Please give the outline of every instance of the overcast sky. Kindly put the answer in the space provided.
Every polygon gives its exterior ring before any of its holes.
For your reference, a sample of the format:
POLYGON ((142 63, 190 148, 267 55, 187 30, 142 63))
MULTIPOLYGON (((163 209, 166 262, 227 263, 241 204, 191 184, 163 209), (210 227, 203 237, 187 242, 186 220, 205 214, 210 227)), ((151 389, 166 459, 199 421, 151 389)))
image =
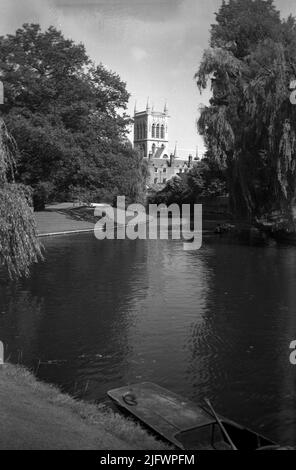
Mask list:
MULTIPOLYGON (((139 110, 144 110, 148 95, 156 110, 162 110, 166 99, 170 115, 169 135, 171 146, 177 141, 179 148, 194 149, 197 144, 201 153, 203 148, 202 138, 197 135, 196 126, 199 104, 207 102, 208 94, 200 96, 193 78, 198 66, 203 50, 207 47, 209 39, 209 29, 215 18, 214 14, 223 0, 34 0, 0 0, 0 35, 12 33, 25 22, 38 22, 43 28, 53 25, 62 31, 65 36, 85 45, 88 53, 95 62, 102 62, 110 69, 117 72, 127 84, 127 88, 131 95, 128 112, 133 113, 135 99, 139 110)), ((276 0, 276 4, 284 17, 291 13, 296 16, 296 0, 276 0)))

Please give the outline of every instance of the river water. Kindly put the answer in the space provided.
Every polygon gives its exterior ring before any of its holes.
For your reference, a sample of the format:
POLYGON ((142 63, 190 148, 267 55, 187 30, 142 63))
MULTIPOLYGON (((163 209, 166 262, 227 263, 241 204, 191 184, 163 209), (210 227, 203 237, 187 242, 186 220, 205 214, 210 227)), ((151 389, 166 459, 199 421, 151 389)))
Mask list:
POLYGON ((98 241, 92 233, 44 239, 46 261, 33 268, 31 278, 14 283, 0 284, 0 338, 5 344, 7 360, 24 364, 32 368, 41 379, 59 385, 61 389, 84 399, 100 402, 106 400, 106 393, 109 389, 140 381, 152 381, 199 402, 206 396, 211 399, 217 411, 278 441, 296 444, 296 367, 289 363, 289 343, 296 338, 296 247, 257 247, 225 242, 210 235, 204 237, 202 249, 195 251, 184 251, 181 241, 146 241, 112 240, 98 241))

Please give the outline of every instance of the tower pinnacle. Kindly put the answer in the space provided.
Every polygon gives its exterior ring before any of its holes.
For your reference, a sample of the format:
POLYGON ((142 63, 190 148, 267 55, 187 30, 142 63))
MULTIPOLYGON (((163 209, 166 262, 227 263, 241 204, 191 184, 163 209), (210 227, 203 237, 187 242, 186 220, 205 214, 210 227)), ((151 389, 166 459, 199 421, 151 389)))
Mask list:
POLYGON ((175 143, 174 156, 175 159, 177 156, 177 140, 175 143))

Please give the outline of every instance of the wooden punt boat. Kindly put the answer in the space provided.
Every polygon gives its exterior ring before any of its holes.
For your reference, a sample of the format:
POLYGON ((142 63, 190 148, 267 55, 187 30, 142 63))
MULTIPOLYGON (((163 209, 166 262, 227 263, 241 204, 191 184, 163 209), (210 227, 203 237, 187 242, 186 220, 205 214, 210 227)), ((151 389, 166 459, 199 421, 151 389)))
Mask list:
POLYGON ((273 450, 282 448, 273 441, 228 419, 217 415, 209 403, 210 409, 195 404, 153 383, 146 382, 109 390, 108 395, 118 406, 131 414, 163 438, 181 450, 273 450))

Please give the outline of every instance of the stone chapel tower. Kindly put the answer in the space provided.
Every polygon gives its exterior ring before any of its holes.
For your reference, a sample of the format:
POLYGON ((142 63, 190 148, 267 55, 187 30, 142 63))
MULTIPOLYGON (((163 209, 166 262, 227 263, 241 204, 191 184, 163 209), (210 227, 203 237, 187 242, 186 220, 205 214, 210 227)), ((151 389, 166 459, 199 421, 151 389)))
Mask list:
POLYGON ((134 146, 140 149, 144 157, 147 158, 168 158, 168 155, 162 155, 164 150, 168 144, 168 112, 167 105, 164 106, 163 112, 157 112, 150 108, 149 99, 147 102, 146 110, 138 113, 135 106, 134 119, 134 146))

